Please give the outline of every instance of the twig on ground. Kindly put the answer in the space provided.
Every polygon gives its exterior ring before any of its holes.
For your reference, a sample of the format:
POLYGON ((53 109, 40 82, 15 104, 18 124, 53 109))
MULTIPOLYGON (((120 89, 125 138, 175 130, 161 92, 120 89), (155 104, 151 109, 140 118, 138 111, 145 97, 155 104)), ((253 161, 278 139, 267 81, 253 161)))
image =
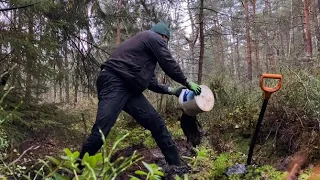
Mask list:
POLYGON ((23 152, 19 157, 8 165, 9 166, 10 166, 16 163, 17 162, 29 151, 38 149, 40 146, 32 146, 30 147, 24 151, 23 152))
POLYGON ((294 111, 295 115, 298 117, 298 121, 299 120, 302 127, 303 129, 304 127, 303 123, 299 115, 294 111))

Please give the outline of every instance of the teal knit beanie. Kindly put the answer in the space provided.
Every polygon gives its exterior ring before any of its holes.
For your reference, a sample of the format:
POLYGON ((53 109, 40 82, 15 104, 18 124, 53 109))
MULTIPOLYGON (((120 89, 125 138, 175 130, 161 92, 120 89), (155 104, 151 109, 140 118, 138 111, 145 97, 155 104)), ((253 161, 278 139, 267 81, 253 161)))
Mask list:
POLYGON ((160 34, 165 35, 169 40, 170 38, 170 30, 168 26, 163 22, 160 22, 156 24, 150 29, 153 31, 160 34))

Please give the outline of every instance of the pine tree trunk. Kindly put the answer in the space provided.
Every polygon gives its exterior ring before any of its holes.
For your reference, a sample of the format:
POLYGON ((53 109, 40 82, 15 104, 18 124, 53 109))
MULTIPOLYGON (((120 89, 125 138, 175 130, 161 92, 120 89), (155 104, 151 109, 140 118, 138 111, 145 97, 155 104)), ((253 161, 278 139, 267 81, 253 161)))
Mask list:
POLYGON ((305 28, 306 44, 307 42, 306 51, 306 56, 310 58, 312 57, 312 43, 311 39, 310 22, 310 13, 309 9, 310 1, 308 0, 303 0, 304 6, 304 20, 305 28))
POLYGON ((121 34, 120 29, 121 31, 120 20, 120 12, 122 4, 122 0, 118 0, 118 11, 117 26, 117 40, 116 44, 119 45, 121 42, 121 34))
MULTIPOLYGON (((18 67, 13 69, 12 76, 12 85, 17 88, 21 87, 21 71, 19 71, 21 68, 20 62, 22 62, 22 52, 21 46, 17 45, 19 46, 13 47, 15 48, 14 55, 15 57, 13 62, 18 64, 18 67)), ((21 32, 22 23, 21 22, 21 15, 22 15, 21 11, 14 11, 14 27, 15 28, 17 32, 21 32), (17 26, 15 26, 16 25, 17 23, 17 26)))
MULTIPOLYGON (((33 54, 31 54, 30 50, 26 49, 26 60, 27 58, 26 67, 26 85, 25 98, 27 101, 31 99, 32 92, 31 87, 32 89, 32 76, 33 62, 35 58, 34 59, 33 54)), ((29 42, 32 42, 32 39, 34 35, 34 31, 33 26, 34 28, 33 21, 33 17, 31 14, 30 17, 28 19, 28 26, 29 42)))
POLYGON ((196 35, 194 34, 196 30, 195 29, 195 24, 191 9, 191 7, 190 2, 191 4, 190 0, 187 0, 187 2, 188 12, 191 23, 192 36, 196 35))
MULTIPOLYGON (((260 67, 259 52, 259 41, 258 37, 259 37, 257 32, 255 30, 254 32, 255 33, 254 35, 255 37, 253 42, 254 44, 255 61, 256 63, 256 70, 259 74, 260 72, 260 67)), ((254 25, 255 25, 256 11, 256 0, 252 0, 253 14, 252 20, 254 25)))
POLYGON ((76 73, 73 79, 74 89, 75 89, 74 100, 74 106, 76 106, 78 101, 78 93, 79 89, 78 78, 77 70, 75 73, 76 73))
POLYGON ((239 79, 240 79, 240 78, 242 74, 241 75, 240 65, 241 62, 240 59, 239 42, 239 36, 240 35, 236 34, 236 44, 235 48, 237 56, 236 57, 237 62, 236 60, 236 62, 237 66, 236 64, 237 70, 237 75, 239 79))
MULTIPOLYGON (((53 86, 54 93, 54 97, 53 102, 56 103, 56 97, 57 91, 56 78, 54 78, 54 83, 53 81, 54 85, 53 83, 54 88, 53 86)), ((56 65, 54 65, 53 69, 54 67, 54 72, 56 69, 56 65)), ((56 58, 55 57, 55 59, 56 59, 56 58)))
POLYGON ((219 52, 220 56, 220 62, 223 67, 224 67, 225 58, 224 49, 223 35, 221 34, 223 34, 219 21, 219 14, 217 14, 216 26, 219 33, 219 45, 220 45, 219 49, 221 50, 219 50, 220 54, 219 52))
POLYGON ((234 53, 230 53, 231 65, 230 69, 229 67, 230 71, 232 77, 235 76, 235 60, 234 62, 235 58, 234 53))
POLYGON ((291 1, 290 6, 291 6, 290 9, 290 27, 292 27, 294 28, 290 28, 289 33, 289 42, 287 54, 287 55, 288 60, 290 56, 291 58, 291 50, 293 42, 294 34, 294 29, 296 29, 293 26, 293 1, 291 1))
POLYGON ((266 43, 265 42, 266 46, 266 67, 267 71, 272 70, 274 65, 274 56, 272 48, 270 44, 269 32, 269 28, 267 28, 271 25, 268 25, 271 22, 269 18, 271 18, 271 6, 269 0, 266 0, 265 2, 266 16, 268 24, 266 25, 265 39, 266 43))
POLYGON ((60 103, 63 102, 63 98, 62 93, 63 95, 63 90, 62 83, 64 75, 62 74, 64 74, 63 65, 63 57, 62 57, 59 55, 61 50, 58 50, 57 54, 58 58, 57 59, 58 75, 58 79, 59 93, 59 101, 60 103))
POLYGON ((244 5, 245 7, 245 15, 246 31, 246 38, 247 46, 246 44, 247 50, 246 54, 247 64, 247 76, 249 80, 252 80, 252 64, 251 49, 251 45, 250 32, 249 15, 249 10, 248 1, 246 0, 244 5))
POLYGON ((59 78, 59 95, 60 103, 63 102, 63 93, 62 80, 62 76, 60 80, 59 78))
MULTIPOLYGON (((41 94, 41 88, 40 88, 42 80, 41 78, 37 78, 36 91, 36 98, 39 99, 41 94)), ((43 32, 44 25, 45 23, 42 17, 40 17, 39 22, 39 28, 40 30, 38 31, 43 32)), ((42 41, 43 40, 42 35, 42 33, 40 33, 40 41, 42 41)), ((37 73, 40 77, 40 72, 41 70, 40 67, 38 72, 37 70, 37 73)))
MULTIPOLYGON (((317 5, 318 1, 317 3, 318 0, 315 0, 315 5, 313 6, 314 8, 313 18, 314 22, 315 30, 317 41, 316 40, 317 44, 316 42, 317 46, 317 56, 319 56, 320 54, 320 35, 319 20, 319 10, 316 5, 317 5)), ((318 5, 319 7, 320 5, 320 1, 318 5)))
POLYGON ((68 51, 66 42, 65 41, 64 52, 64 62, 65 78, 65 103, 68 104, 70 103, 70 89, 69 74, 68 75, 69 70, 68 55, 68 51))
POLYGON ((281 52, 281 56, 282 58, 285 57, 285 50, 284 39, 283 41, 284 37, 282 36, 286 36, 282 33, 278 34, 280 35, 280 40, 281 52))
POLYGON ((187 4, 188 8, 188 12, 191 23, 191 36, 188 41, 188 43, 190 50, 191 57, 190 58, 189 65, 191 65, 191 69, 189 69, 189 72, 191 72, 189 76, 194 80, 195 78, 195 67, 196 65, 195 60, 196 62, 195 53, 195 45, 197 41, 198 37, 198 32, 196 30, 195 24, 194 17, 191 10, 192 9, 190 0, 188 0, 187 4))
MULTIPOLYGON (((236 76, 236 66, 235 62, 236 64, 235 58, 236 60, 235 54, 237 53, 232 52, 231 54, 232 58, 231 56, 231 61, 232 67, 231 68, 232 76, 236 76)), ((232 34, 232 43, 233 43, 235 39, 235 35, 233 32, 232 34)), ((231 46, 231 47, 233 51, 234 45, 231 46)))
POLYGON ((200 28, 199 26, 200 34, 200 52, 199 59, 198 76, 198 84, 201 84, 202 80, 203 63, 204 53, 204 25, 203 18, 204 20, 203 13, 203 0, 200 0, 200 5, 199 20, 200 26, 199 24, 200 28))

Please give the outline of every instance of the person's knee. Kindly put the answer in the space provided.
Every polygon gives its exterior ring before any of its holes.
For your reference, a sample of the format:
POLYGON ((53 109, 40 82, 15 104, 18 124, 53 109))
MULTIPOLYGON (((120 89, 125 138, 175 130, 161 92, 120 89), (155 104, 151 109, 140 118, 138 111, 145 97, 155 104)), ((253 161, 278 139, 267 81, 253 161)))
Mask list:
POLYGON ((150 117, 147 117, 154 121, 151 124, 150 131, 158 134, 161 133, 167 132, 167 128, 164 120, 160 115, 161 114, 155 113, 150 114, 150 117))

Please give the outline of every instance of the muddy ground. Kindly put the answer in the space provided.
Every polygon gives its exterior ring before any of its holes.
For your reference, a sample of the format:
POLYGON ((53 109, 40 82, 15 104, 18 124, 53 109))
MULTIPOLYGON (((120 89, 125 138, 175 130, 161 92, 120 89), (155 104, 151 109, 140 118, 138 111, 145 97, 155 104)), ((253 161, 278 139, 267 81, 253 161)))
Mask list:
MULTIPOLYGON (((165 177, 162 179, 169 180, 174 179, 176 174, 181 175, 188 173, 191 169, 186 165, 186 162, 183 162, 184 166, 180 167, 170 166, 167 165, 163 155, 158 147, 152 149, 145 146, 141 143, 142 144, 133 145, 115 152, 111 159, 114 160, 122 156, 125 157, 130 157, 136 150, 139 155, 145 157, 138 163, 133 165, 124 172, 117 177, 117 180, 128 180, 130 179, 129 175, 133 175, 142 179, 146 178, 135 174, 135 170, 141 170, 147 172, 148 171, 141 162, 144 161, 150 164, 154 163, 163 168, 163 172, 165 173, 165 177)), ((33 165, 35 159, 41 158, 45 155, 54 156, 63 153, 62 149, 67 146, 67 142, 63 143, 53 137, 37 137, 39 138, 29 139, 22 143, 17 150, 20 154, 11 154, 11 161, 16 160, 22 152, 27 150, 23 157, 24 158, 19 159, 19 163, 21 163, 28 167, 33 165)), ((180 155, 185 156, 189 156, 193 155, 189 147, 185 138, 181 138, 175 140, 179 150, 180 155)), ((71 149, 77 150, 77 147, 72 147, 71 149)))
MULTIPOLYGON (((161 152, 159 148, 156 148, 150 149, 146 147, 142 144, 137 144, 139 145, 134 145, 124 149, 117 151, 111 159, 115 159, 122 156, 124 157, 128 157, 132 155, 135 150, 141 155, 144 157, 142 161, 144 161, 148 163, 154 163, 161 167, 165 173, 165 177, 162 179, 169 180, 173 180, 176 174, 181 175, 188 173, 191 169, 186 165, 186 162, 183 162, 184 165, 180 167, 172 166, 168 166, 165 161, 164 157, 161 152)), ((129 175, 133 175, 137 177, 139 177, 139 175, 135 175, 134 171, 138 170, 142 170, 146 172, 148 172, 146 168, 143 166, 142 162, 138 162, 140 163, 135 164, 128 169, 127 171, 120 175, 117 179, 122 180, 128 180, 130 179, 129 175)), ((189 156, 192 154, 189 149, 190 149, 185 139, 179 139, 175 141, 178 147, 180 155, 185 156, 189 156)), ((142 179, 144 179, 143 176, 142 179)))

